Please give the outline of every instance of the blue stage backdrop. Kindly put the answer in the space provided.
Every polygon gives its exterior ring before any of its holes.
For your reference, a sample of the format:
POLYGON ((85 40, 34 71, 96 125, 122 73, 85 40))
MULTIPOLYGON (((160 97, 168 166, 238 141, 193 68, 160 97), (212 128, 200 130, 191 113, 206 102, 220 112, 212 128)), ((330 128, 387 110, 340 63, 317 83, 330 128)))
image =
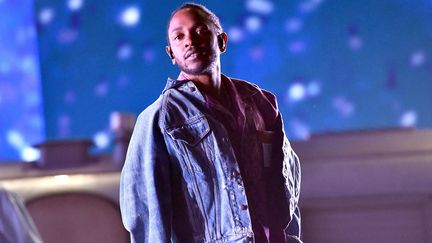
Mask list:
MULTIPOLYGON (((290 1, 252 0, 233 1, 199 1, 215 11, 229 37, 228 50, 222 57, 222 70, 225 74, 253 82, 277 95, 288 136, 292 139, 306 139, 315 133, 338 131, 405 127, 432 128, 432 61, 432 2, 428 0, 367 0, 357 1, 335 0, 294 0, 290 1)), ((1 80, 0 106, 1 112, 1 159, 19 158, 22 147, 15 146, 17 133, 26 145, 45 137, 40 133, 45 125, 46 139, 90 138, 94 140, 100 151, 108 151, 110 146, 109 116, 112 111, 125 111, 137 114, 158 97, 168 76, 176 77, 178 72, 165 53, 167 20, 171 12, 182 1, 153 1, 39 0, 35 2, 34 17, 37 30, 41 79, 43 90, 43 103, 38 98, 39 84, 28 88, 24 76, 8 76, 9 82, 1 80), (8 90, 26 95, 11 106, 8 102, 8 90), (21 123, 32 124, 31 129, 20 129, 21 123), (26 98, 31 100, 31 111, 24 105, 26 98), (43 104, 44 116, 37 115, 42 109, 43 104)), ((0 0, 0 16, 8 15, 15 28, 0 21, 1 34, 9 38, 5 43, 16 49, 6 51, 15 57, 5 56, 1 48, 0 70, 2 75, 13 60, 19 57, 20 47, 8 32, 8 28, 16 31, 25 19, 18 11, 8 11, 7 6, 14 5, 16 1, 0 0)), ((30 75, 38 76, 34 66, 30 75)))
POLYGON ((35 143, 44 139, 44 128, 43 107, 39 67, 39 61, 37 47, 37 32, 35 27, 33 1, 31 0, 21 0, 15 1, 9 0, 0 0, 0 164, 2 160, 32 160, 38 157, 38 151, 31 146, 35 143))

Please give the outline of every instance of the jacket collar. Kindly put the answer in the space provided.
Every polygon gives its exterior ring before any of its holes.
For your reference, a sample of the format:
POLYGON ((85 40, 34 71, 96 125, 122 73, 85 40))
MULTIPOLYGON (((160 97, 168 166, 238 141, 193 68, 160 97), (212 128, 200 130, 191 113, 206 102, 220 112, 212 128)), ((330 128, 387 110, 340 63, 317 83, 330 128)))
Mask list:
POLYGON ((168 78, 166 84, 162 92, 163 93, 165 93, 168 89, 175 88, 181 85, 182 84, 183 84, 190 81, 191 80, 179 80, 173 79, 169 77, 168 78))
POLYGON ((257 86, 246 81, 232 78, 222 75, 222 78, 224 78, 228 79, 228 81, 232 82, 235 87, 237 91, 237 92, 241 98, 241 99, 245 100, 245 99, 249 98, 259 92, 259 90, 257 86))
MULTIPOLYGON (((231 78, 223 74, 221 74, 222 79, 226 79, 225 80, 233 83, 239 95, 243 100, 248 98, 259 92, 259 89, 254 85, 246 81, 237 79, 231 78)), ((191 80, 179 80, 173 79, 169 77, 167 80, 165 87, 162 92, 163 93, 172 88, 176 88, 187 83, 191 82, 191 80)))

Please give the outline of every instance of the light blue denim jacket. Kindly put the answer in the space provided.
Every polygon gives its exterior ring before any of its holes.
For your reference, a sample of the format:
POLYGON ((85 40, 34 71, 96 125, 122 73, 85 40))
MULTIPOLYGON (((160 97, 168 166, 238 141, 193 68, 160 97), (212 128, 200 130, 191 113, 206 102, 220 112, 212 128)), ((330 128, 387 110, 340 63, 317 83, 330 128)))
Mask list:
MULTIPOLYGON (((205 99, 193 82, 168 79, 167 85, 160 97, 140 114, 137 120, 129 146, 124 166, 121 174, 120 197, 121 212, 124 225, 131 235, 131 241, 139 243, 180 242, 184 243, 203 242, 209 243, 224 242, 255 242, 251 219, 242 178, 240 170, 226 131, 222 125, 209 112, 205 99)), ((244 81, 231 79, 235 84, 249 113, 247 117, 255 117, 266 111, 259 111, 267 105, 271 105, 277 114, 275 125, 276 137, 273 146, 271 158, 272 168, 270 185, 281 190, 268 190, 282 193, 274 206, 276 214, 283 215, 286 238, 286 242, 300 242, 300 214, 298 208, 298 203, 300 188, 300 167, 298 159, 285 136, 281 117, 277 109, 276 100, 272 94, 244 81)))

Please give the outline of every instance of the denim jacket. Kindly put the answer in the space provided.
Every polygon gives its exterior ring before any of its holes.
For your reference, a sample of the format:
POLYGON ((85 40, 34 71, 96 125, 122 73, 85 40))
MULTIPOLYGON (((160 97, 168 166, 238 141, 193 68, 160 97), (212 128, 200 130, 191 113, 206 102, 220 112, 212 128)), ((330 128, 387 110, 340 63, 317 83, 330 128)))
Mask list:
MULTIPOLYGON (((120 203, 123 222, 125 227, 131 234, 131 241, 139 243, 178 242, 184 243, 203 242, 207 243, 228 242, 255 242, 248 202, 240 169, 226 130, 223 125, 214 118, 206 105, 205 99, 193 82, 168 79, 167 85, 159 98, 139 115, 129 146, 121 176, 120 193, 120 203)), ((263 152, 265 146, 253 149, 268 160, 263 183, 267 187, 272 209, 269 214, 278 218, 284 232, 286 242, 300 242, 300 213, 298 207, 300 187, 300 167, 298 158, 292 149, 284 133, 281 115, 278 111, 275 96, 245 81, 230 79, 235 85, 246 108, 246 117, 251 119, 273 117, 271 127, 274 137, 270 156, 263 152)), ((251 134, 260 129, 252 127, 251 134)), ((256 140, 256 135, 247 139, 256 140)))

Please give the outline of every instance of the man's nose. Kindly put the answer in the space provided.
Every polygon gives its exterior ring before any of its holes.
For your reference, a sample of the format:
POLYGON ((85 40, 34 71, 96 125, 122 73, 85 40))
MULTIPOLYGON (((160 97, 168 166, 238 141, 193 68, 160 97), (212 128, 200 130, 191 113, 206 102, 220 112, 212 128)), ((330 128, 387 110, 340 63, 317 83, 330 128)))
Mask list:
POLYGON ((192 45, 196 45, 195 44, 198 39, 198 37, 193 33, 189 33, 191 34, 186 35, 185 41, 184 43, 185 47, 188 47, 192 45))

